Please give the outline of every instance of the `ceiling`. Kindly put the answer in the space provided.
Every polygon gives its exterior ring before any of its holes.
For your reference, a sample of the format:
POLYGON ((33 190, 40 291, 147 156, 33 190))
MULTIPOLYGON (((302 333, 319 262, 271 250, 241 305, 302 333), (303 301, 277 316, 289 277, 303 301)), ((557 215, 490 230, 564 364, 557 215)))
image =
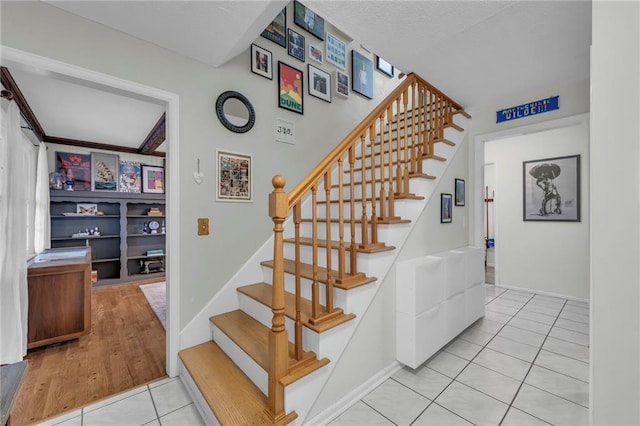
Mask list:
MULTIPOLYGON (((544 90, 564 83, 589 79, 589 55, 591 40, 591 1, 459 1, 436 0, 420 1, 368 1, 310 0, 303 3, 350 38, 359 41, 362 47, 381 56, 404 72, 416 72, 466 108, 497 103, 503 99, 538 90, 542 96, 553 95, 544 90)), ((245 51, 272 19, 288 2, 283 0, 187 1, 47 1, 52 5, 216 67, 245 51)), ((132 147, 139 145, 162 113, 159 106, 138 100, 125 100, 115 109, 105 110, 120 96, 108 93, 88 93, 86 88, 79 88, 65 109, 60 108, 60 93, 68 97, 75 90, 68 81, 46 81, 47 77, 18 72, 15 78, 48 134, 75 139, 101 140, 132 147), (98 134, 99 126, 90 115, 99 108, 95 115, 111 119, 98 134), (38 85, 46 85, 51 96, 39 99, 38 85), (81 105, 81 100, 88 100, 90 107, 81 105)))

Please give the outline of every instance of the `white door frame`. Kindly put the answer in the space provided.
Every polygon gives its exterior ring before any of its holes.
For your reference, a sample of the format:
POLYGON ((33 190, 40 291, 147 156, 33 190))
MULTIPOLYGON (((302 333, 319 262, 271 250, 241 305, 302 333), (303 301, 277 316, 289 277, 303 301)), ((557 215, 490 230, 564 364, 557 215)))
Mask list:
POLYGON ((168 231, 167 236, 167 322, 166 345, 166 371, 171 378, 179 374, 177 353, 179 349, 179 300, 180 255, 178 231, 180 223, 180 216, 178 191, 179 183, 179 96, 173 93, 76 66, 5 46, 0 46, 3 65, 25 66, 83 81, 87 85, 109 90, 130 96, 141 98, 166 105, 166 134, 167 144, 166 219, 168 231))

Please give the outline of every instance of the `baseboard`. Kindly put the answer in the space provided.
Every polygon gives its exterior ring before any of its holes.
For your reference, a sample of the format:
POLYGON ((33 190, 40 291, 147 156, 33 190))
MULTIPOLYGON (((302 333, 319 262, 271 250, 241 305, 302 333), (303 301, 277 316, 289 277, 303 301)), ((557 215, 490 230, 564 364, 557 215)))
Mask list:
POLYGON ((495 287, 499 288, 503 288, 511 290, 529 292, 547 296, 561 298, 574 301, 586 303, 590 303, 590 300, 556 293, 543 291, 535 289, 531 289, 522 287, 507 286, 502 284, 498 285, 496 283, 495 287))
POLYGON ((354 404, 381 384, 390 377, 397 371, 401 369, 403 365, 395 360, 393 363, 379 372, 374 376, 359 386, 339 400, 327 408, 310 420, 303 423, 307 426, 327 425, 354 404))

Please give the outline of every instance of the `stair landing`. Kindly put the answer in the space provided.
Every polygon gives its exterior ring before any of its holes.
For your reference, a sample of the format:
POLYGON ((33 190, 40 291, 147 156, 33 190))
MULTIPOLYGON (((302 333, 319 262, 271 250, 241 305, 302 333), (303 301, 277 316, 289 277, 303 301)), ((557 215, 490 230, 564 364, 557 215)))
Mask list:
POLYGON ((183 363, 199 390, 218 420, 223 425, 287 425, 298 417, 294 410, 289 413, 279 422, 274 423, 267 413, 267 398, 260 390, 222 350, 216 343, 209 341, 193 347, 180 351, 179 355, 183 363))

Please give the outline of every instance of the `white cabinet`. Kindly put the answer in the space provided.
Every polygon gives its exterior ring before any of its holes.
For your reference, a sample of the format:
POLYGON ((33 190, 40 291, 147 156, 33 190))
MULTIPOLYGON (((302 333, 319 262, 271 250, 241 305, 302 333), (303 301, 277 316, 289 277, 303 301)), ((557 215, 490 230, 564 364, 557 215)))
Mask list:
POLYGON ((484 316, 485 297, 484 286, 484 249, 479 247, 465 247, 454 250, 397 262, 396 267, 396 334, 397 360, 415 369, 462 331, 478 319, 484 316))

